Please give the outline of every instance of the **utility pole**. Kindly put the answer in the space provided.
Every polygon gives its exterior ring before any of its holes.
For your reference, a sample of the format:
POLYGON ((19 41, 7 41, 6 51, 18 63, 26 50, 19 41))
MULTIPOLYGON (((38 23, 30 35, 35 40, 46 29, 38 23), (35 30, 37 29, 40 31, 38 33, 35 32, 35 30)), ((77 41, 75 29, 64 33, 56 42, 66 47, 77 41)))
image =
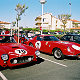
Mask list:
POLYGON ((40 2, 42 5, 42 23, 41 27, 42 27, 41 33, 42 35, 43 25, 43 5, 47 2, 44 0, 40 0, 40 2))
MULTIPOLYGON (((71 14, 71 2, 69 3, 70 9, 70 16, 71 14)), ((69 31, 71 27, 71 20, 70 18, 70 22, 69 31)))

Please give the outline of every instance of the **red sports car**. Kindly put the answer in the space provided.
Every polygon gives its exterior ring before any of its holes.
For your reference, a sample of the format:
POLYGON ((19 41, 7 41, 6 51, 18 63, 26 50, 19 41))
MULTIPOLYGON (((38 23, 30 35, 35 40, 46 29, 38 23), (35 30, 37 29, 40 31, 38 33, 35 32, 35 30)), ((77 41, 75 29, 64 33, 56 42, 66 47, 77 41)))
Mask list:
POLYGON ((11 67, 21 65, 34 61, 37 61, 37 58, 40 53, 38 50, 32 47, 28 46, 24 44, 20 44, 16 43, 15 39, 11 36, 7 35, 0 35, 0 66, 4 67, 8 67, 6 66, 11 67))
POLYGON ((72 42, 64 41, 60 41, 59 39, 52 35, 38 35, 40 36, 36 36, 31 40, 30 40, 25 43, 36 48, 40 51, 51 54, 53 54, 56 59, 64 59, 65 56, 71 56, 76 57, 80 57, 80 44, 72 42))

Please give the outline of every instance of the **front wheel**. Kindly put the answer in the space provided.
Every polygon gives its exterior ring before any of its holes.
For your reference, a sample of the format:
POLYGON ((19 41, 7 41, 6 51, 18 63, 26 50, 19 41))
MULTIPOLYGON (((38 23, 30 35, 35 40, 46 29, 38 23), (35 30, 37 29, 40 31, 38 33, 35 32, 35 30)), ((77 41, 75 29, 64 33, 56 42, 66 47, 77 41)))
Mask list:
POLYGON ((59 48, 56 48, 53 52, 54 58, 59 59, 59 60, 64 59, 64 56, 62 52, 59 48))

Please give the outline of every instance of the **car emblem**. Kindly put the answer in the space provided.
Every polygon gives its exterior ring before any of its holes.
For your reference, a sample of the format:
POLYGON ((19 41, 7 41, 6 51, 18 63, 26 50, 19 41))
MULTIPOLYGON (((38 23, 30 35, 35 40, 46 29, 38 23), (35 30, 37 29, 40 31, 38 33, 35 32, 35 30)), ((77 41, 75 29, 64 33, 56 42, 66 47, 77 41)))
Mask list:
POLYGON ((27 54, 27 51, 23 49, 16 49, 15 52, 16 53, 20 55, 24 54, 22 53, 27 54))
POLYGON ((36 48, 39 49, 41 48, 41 42, 39 41, 38 40, 35 44, 36 48))

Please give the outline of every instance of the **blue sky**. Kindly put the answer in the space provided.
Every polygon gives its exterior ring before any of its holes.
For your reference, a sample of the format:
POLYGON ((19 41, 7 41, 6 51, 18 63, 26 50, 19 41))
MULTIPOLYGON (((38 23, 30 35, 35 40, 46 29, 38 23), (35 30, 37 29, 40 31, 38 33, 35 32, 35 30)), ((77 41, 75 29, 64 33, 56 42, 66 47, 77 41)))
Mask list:
MULTIPOLYGON (((19 22, 19 26, 21 26, 26 27, 26 26, 30 27, 34 27, 35 25, 35 18, 40 15, 42 14, 42 10, 41 9, 42 7, 40 3, 40 0, 0 0, 0 21, 2 21, 11 22, 16 21, 16 17, 17 13, 15 10, 17 4, 19 3, 23 5, 24 4, 29 7, 25 12, 22 16, 21 14, 21 20, 19 22)), ((71 2, 71 11, 72 17, 70 18, 75 19, 80 21, 80 8, 79 10, 80 6, 80 0, 45 0, 47 1, 44 6, 44 13, 52 13, 54 17, 55 15, 56 17, 61 14, 68 14, 70 13, 70 9, 69 2, 71 2)))

